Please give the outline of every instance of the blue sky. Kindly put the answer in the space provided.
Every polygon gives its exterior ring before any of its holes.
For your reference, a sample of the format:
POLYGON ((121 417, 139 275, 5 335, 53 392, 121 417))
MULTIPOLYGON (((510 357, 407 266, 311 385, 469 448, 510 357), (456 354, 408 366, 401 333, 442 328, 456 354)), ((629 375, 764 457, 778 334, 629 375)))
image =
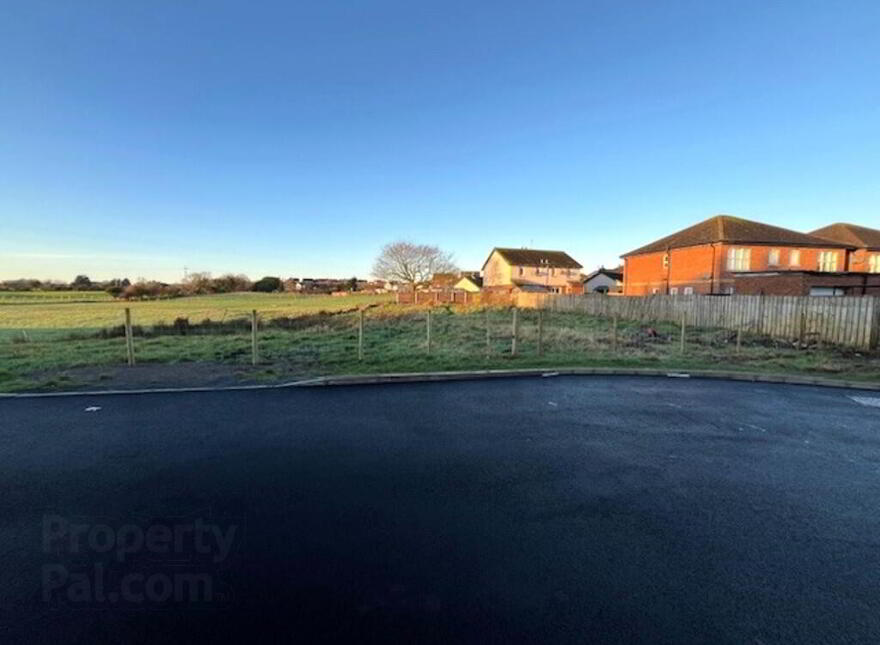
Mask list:
POLYGON ((566 249, 588 269, 616 263, 619 254, 716 213, 725 212, 806 231, 839 220, 880 227, 880 4, 876 0, 837 2, 508 1, 234 2, 221 1, 7 0, 0 5, 0 277, 73 278, 75 274, 180 279, 184 266, 192 270, 290 276, 366 276, 381 245, 399 238, 435 244, 453 252, 462 268, 479 268, 492 245, 566 249))

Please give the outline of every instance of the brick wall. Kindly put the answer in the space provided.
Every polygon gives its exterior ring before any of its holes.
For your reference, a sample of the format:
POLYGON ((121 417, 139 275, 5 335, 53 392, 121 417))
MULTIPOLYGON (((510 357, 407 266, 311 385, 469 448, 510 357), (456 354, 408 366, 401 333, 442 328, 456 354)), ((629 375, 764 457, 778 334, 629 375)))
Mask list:
POLYGON ((735 289, 737 294, 746 295, 779 295, 798 296, 809 295, 812 287, 841 288, 845 295, 869 295, 880 296, 880 274, 817 274, 801 272, 781 272, 779 273, 753 275, 740 273, 735 280, 735 289))

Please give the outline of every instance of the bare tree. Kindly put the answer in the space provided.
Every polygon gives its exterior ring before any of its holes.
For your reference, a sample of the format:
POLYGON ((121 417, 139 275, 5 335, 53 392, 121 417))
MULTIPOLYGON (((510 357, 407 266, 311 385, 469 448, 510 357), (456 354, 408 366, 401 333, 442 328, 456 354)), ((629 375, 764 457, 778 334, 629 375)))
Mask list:
POLYGON ((413 285, 430 280, 434 273, 452 272, 457 270, 452 255, 435 246, 418 244, 404 241, 398 241, 384 246, 379 256, 375 261, 372 272, 375 277, 384 280, 404 282, 413 285))

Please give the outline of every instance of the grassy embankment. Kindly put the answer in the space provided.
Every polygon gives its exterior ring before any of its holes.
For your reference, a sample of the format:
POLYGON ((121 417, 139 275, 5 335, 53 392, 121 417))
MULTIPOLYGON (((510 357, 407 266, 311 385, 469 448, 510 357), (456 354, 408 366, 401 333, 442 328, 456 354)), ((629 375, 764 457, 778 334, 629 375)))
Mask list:
MULTIPOLYGON (((341 298, 271 294, 232 294, 130 304, 135 323, 143 326, 135 340, 138 365, 186 365, 196 363, 227 369, 234 380, 267 381, 325 374, 530 367, 592 366, 647 367, 670 369, 727 369, 828 376, 853 380, 880 380, 880 356, 829 347, 796 348, 790 343, 746 336, 738 353, 733 335, 725 330, 689 330, 684 354, 680 352, 678 326, 665 323, 647 324, 620 322, 615 350, 610 320, 569 313, 545 313, 543 355, 537 353, 537 311, 521 311, 517 357, 511 356, 511 313, 508 309, 440 308, 433 311, 432 354, 427 354, 425 309, 387 304, 388 297, 360 296, 341 298), (206 318, 229 321, 244 318, 253 308, 261 312, 260 366, 251 367, 250 336, 246 324, 224 333, 202 333, 198 326, 188 328, 185 336, 149 326, 186 317, 193 326, 206 318), (366 312, 364 361, 357 360, 357 314, 347 310, 367 304, 381 304, 366 312), (283 326, 273 325, 272 320, 284 316, 308 316, 283 326), (485 339, 488 315, 490 340, 485 339)), ((0 306, 0 391, 86 387, 109 377, 99 370, 125 364, 125 343, 122 337, 96 338, 98 330, 120 325, 125 304, 115 302, 0 306), (82 368, 97 368, 86 374, 82 368)))

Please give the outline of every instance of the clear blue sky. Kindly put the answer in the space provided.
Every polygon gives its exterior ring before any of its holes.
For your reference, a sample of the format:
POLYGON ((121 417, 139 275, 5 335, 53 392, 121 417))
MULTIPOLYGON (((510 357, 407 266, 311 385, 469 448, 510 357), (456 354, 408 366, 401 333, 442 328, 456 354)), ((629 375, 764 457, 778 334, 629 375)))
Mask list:
POLYGON ((566 249, 586 267, 614 264, 621 253, 721 211, 806 231, 842 219, 880 228, 880 1, 825 1, 487 1, 427 0, 363 1, 81 0, 5 0, 0 6, 0 278, 27 276, 71 280, 75 274, 180 279, 183 269, 295 276, 365 276, 382 244, 399 238, 436 244, 453 252, 462 268, 479 268, 492 245, 566 249))

